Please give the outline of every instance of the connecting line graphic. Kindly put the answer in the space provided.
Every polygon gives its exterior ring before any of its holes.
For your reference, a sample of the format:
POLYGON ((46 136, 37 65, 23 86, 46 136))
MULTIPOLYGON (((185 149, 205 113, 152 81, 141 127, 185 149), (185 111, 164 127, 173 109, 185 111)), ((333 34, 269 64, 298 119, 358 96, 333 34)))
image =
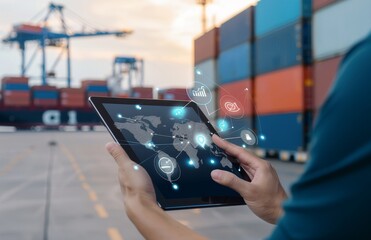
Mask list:
POLYGON ((210 117, 213 113, 214 114, 220 110, 220 108, 219 108, 216 110, 212 112, 209 112, 209 110, 207 106, 208 105, 204 105, 207 112, 210 117))
POLYGON ((178 158, 179 156, 185 149, 185 148, 191 143, 187 142, 186 146, 183 148, 175 158, 178 158))
POLYGON ((242 137, 232 137, 228 138, 223 138, 223 140, 236 139, 240 139, 242 137))
POLYGON ((192 100, 190 101, 185 105, 181 108, 183 109, 192 102, 195 102, 192 100))

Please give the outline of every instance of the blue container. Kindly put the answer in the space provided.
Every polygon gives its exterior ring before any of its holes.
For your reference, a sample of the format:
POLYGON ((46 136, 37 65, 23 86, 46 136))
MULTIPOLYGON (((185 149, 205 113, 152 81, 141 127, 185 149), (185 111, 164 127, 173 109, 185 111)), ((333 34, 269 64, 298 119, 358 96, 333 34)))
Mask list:
POLYGON ((311 16, 312 0, 260 0, 255 8, 255 36, 259 38, 268 33, 272 31, 280 28, 292 23, 296 22, 302 18, 306 18, 311 16))
POLYGON ((259 132, 259 140, 258 147, 268 150, 274 150, 278 151, 282 150, 289 151, 296 151, 305 150, 305 136, 306 138, 305 129, 305 123, 304 114, 300 113, 290 113, 286 114, 281 114, 263 115, 256 117, 256 125, 259 132))
POLYGON ((89 92, 107 92, 109 91, 107 86, 103 85, 105 86, 90 85, 92 86, 89 86, 85 89, 89 92))
POLYGON ((57 91, 38 90, 34 90, 33 93, 33 98, 36 99, 58 99, 59 94, 58 93, 57 91))
POLYGON ((30 88, 28 84, 18 83, 8 83, 3 85, 3 90, 10 91, 29 91, 30 88))
POLYGON ((221 84, 228 83, 241 80, 246 79, 251 77, 251 45, 247 42, 232 48, 220 53, 218 61, 218 69, 219 81, 221 84))
POLYGON ((235 145, 241 146, 245 145, 246 147, 246 143, 242 141, 241 136, 241 131, 244 130, 252 130, 253 128, 253 118, 251 117, 246 117, 239 119, 235 119, 227 117, 225 118, 221 118, 217 119, 215 127, 221 137, 232 143, 237 144, 235 145))
POLYGON ((256 40, 255 46, 255 71, 256 75, 260 75, 266 73, 301 64, 311 64, 311 25, 307 22, 301 22, 291 24, 281 29, 271 33, 261 38, 256 40))
POLYGON ((224 23, 220 27, 220 43, 219 47, 220 51, 224 51, 235 46, 239 45, 243 43, 251 40, 253 35, 253 30, 252 32, 253 25, 252 21, 254 8, 250 7, 232 18, 224 23))

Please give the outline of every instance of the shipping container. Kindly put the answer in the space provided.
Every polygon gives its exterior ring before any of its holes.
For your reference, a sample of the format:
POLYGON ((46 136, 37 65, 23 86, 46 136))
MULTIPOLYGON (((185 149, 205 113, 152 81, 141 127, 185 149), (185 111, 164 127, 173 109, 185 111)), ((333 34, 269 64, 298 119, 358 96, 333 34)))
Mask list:
POLYGON ((29 91, 30 88, 28 84, 20 83, 5 83, 4 85, 3 83, 2 89, 5 91, 29 91))
POLYGON ((216 128, 220 136, 230 142, 239 146, 248 147, 248 145, 242 140, 241 135, 241 131, 245 130, 249 130, 252 131, 253 127, 253 118, 251 117, 246 117, 239 119, 230 118, 226 117, 228 118, 218 118, 215 125, 215 130, 216 128))
POLYGON ((14 76, 7 76, 2 78, 2 84, 11 83, 15 83, 28 84, 29 80, 30 79, 26 77, 14 76))
POLYGON ((270 33, 259 39, 256 39, 255 46, 256 46, 255 53, 255 71, 256 75, 260 75, 266 73, 293 66, 300 64, 307 64, 311 63, 311 30, 310 23, 306 21, 300 21, 270 33))
POLYGON ((202 83, 208 87, 210 89, 211 89, 215 88, 217 83, 218 83, 217 74, 217 60, 215 59, 209 59, 200 63, 195 66, 194 76, 194 80, 202 83))
POLYGON ((59 92, 56 90, 33 90, 32 94, 34 99, 58 99, 59 97, 59 92))
POLYGON ((23 99, 29 99, 31 98, 31 94, 30 91, 3 91, 3 98, 13 98, 18 99, 16 98, 23 99))
POLYGON ((41 26, 28 24, 20 24, 16 26, 15 25, 15 30, 19 32, 36 33, 41 33, 43 29, 41 26))
POLYGON ((298 113, 275 114, 269 115, 260 115, 256 117, 256 124, 258 131, 259 138, 258 143, 259 148, 262 148, 267 150, 282 151, 300 151, 305 150, 306 146, 306 136, 305 115, 302 112, 298 113))
POLYGON ((219 116, 222 117, 229 116, 233 117, 252 116, 253 114, 253 87, 252 89, 253 84, 251 79, 246 79, 241 81, 220 85, 218 92, 218 96, 219 116))
POLYGON ((6 106, 19 107, 26 106, 30 106, 31 102, 30 98, 23 98, 25 99, 17 98, 4 98, 3 101, 3 105, 6 106))
POLYGON ((63 107, 83 107, 87 104, 85 98, 83 99, 76 100, 74 99, 61 99, 60 104, 63 107))
POLYGON ((88 97, 92 96, 99 97, 108 97, 110 94, 107 92, 87 92, 86 95, 88 97))
POLYGON ((251 69, 251 44, 246 42, 240 45, 227 50, 220 53, 218 61, 218 72, 219 80, 218 78, 220 84, 228 83, 245 79, 250 78, 252 74, 251 69))
POLYGON ((213 28, 213 29, 207 32, 194 40, 194 63, 197 64, 208 59, 215 58, 217 58, 218 54, 219 42, 219 29, 217 28, 213 28))
POLYGON ((292 112, 302 112, 306 110, 312 109, 313 100, 312 97, 312 93, 313 83, 311 77, 311 71, 310 67, 306 67, 299 65, 294 67, 258 76, 255 79, 255 105, 257 114, 270 114, 292 112))
POLYGON ((57 106, 58 104, 58 99, 55 99, 41 98, 39 99, 33 99, 33 105, 35 106, 42 107, 57 106))
POLYGON ((190 100, 187 93, 187 89, 183 88, 170 88, 172 89, 167 89, 159 90, 158 95, 158 99, 171 100, 186 100, 186 101, 190 100))
POLYGON ((342 58, 342 56, 338 56, 338 57, 333 58, 322 61, 316 62, 314 65, 314 109, 319 110, 322 105, 331 87, 336 76, 337 70, 342 58))
POLYGON ((98 80, 91 79, 87 80, 82 80, 81 83, 81 87, 82 89, 86 89, 86 87, 91 86, 107 86, 107 81, 105 80, 98 80))
POLYGON ((153 88, 151 87, 135 87, 133 88, 132 89, 132 97, 135 98, 141 98, 152 99, 153 97, 153 88))
POLYGON ((106 85, 102 86, 95 85, 91 85, 86 87, 86 91, 91 92, 108 92, 109 90, 107 86, 106 85))
POLYGON ((62 88, 61 87, 60 92, 62 98, 65 94, 65 93, 68 94, 84 94, 84 90, 80 88, 62 88))
POLYGON ((314 56, 316 60, 321 60, 344 54, 350 47, 370 33, 371 27, 371 13, 370 15, 371 4, 371 0, 359 0, 355 1, 340 1, 316 12, 313 17, 313 40, 314 56))
POLYGON ((220 48, 219 46, 220 51, 224 51, 233 47, 243 44, 243 43, 251 41, 253 36, 253 23, 254 7, 250 7, 223 23, 220 27, 220 48))
POLYGON ((319 10, 320 9, 330 5, 331 4, 333 4, 341 0, 312 0, 312 10, 315 11, 319 10))
POLYGON ((311 11, 312 5, 311 0, 260 0, 255 8, 255 37, 259 38, 273 31, 299 21, 300 19, 307 18, 311 17, 311 11))

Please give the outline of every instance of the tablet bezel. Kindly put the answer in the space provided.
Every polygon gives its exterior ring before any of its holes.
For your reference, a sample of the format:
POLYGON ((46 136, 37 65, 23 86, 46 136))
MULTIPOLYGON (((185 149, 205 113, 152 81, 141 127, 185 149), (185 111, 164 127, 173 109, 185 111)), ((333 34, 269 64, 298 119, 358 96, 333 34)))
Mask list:
MULTIPOLYGON (((119 98, 104 97, 89 97, 89 101, 95 109, 103 123, 115 141, 122 146, 128 155, 133 161, 139 163, 138 158, 135 153, 129 145, 122 145, 127 141, 120 130, 115 127, 113 120, 105 108, 103 104, 121 104, 165 106, 169 106, 192 107, 206 125, 212 134, 218 134, 210 122, 197 105, 197 104, 192 101, 156 100, 150 99, 119 98)), ((154 185, 157 201, 160 207, 166 210, 186 209, 193 208, 200 208, 222 206, 241 205, 246 204, 241 196, 234 197, 222 197, 218 196, 208 197, 173 199, 168 199, 164 197, 155 184, 154 185)), ((241 173, 245 179, 249 180, 249 178, 242 168, 241 173)))

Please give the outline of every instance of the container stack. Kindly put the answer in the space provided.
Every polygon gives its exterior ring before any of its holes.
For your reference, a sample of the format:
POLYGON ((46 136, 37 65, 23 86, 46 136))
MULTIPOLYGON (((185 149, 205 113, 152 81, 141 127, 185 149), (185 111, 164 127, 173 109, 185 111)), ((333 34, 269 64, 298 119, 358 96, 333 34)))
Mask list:
POLYGON ((81 81, 81 88, 84 90, 86 94, 86 98, 91 97, 89 96, 105 97, 109 96, 109 91, 106 80, 85 80, 81 81))
POLYGON ((254 65, 255 69, 255 104, 257 115, 255 123, 259 136, 259 148, 266 150, 279 152, 283 151, 294 152, 305 150, 308 135, 308 128, 311 124, 312 94, 311 68, 308 66, 311 62, 311 27, 310 23, 311 11, 311 0, 260 0, 256 6, 255 19, 255 44, 256 48, 254 65))
POLYGON ((158 91, 158 99, 169 100, 184 100, 188 101, 190 100, 187 94, 187 89, 181 88, 171 88, 169 89, 163 89, 158 91))
POLYGON ((24 77, 4 77, 2 80, 2 93, 3 105, 6 106, 17 107, 30 106, 31 102, 31 95, 30 88, 28 84, 28 78, 24 77))
POLYGON ((84 107, 86 104, 85 93, 83 89, 75 88, 61 88, 60 91, 60 104, 62 107, 71 108, 77 108, 84 107))
POLYGON ((314 71, 314 103, 315 112, 318 112, 325 99, 335 77, 338 67, 343 55, 352 46, 370 33, 371 25, 371 16, 370 12, 371 6, 371 1, 367 0, 347 1, 313 0, 313 39, 314 71))
POLYGON ((152 99, 153 97, 153 88, 151 87, 133 87, 132 90, 132 95, 131 97, 135 98, 152 99))
POLYGON ((252 61, 253 51, 253 29, 254 7, 249 7, 222 24, 220 28, 220 34, 218 68, 219 85, 218 94, 219 113, 218 126, 227 124, 229 126, 224 129, 222 133, 223 137, 235 139, 231 141, 240 145, 244 142, 238 138, 240 132, 233 129, 252 129, 253 107, 252 109, 253 79, 252 61))
POLYGON ((194 62, 195 66, 194 73, 194 80, 200 82, 204 85, 212 92, 213 98, 206 106, 200 106, 203 111, 208 117, 213 118, 215 117, 215 114, 209 116, 208 112, 212 113, 216 111, 217 95, 217 85, 218 81, 217 72, 217 60, 219 53, 219 28, 213 28, 204 34, 200 36, 194 40, 194 62))
POLYGON ((32 102, 34 106, 43 107, 47 107, 56 106, 58 105, 59 95, 59 91, 56 87, 52 86, 34 86, 31 88, 32 92, 32 102))

